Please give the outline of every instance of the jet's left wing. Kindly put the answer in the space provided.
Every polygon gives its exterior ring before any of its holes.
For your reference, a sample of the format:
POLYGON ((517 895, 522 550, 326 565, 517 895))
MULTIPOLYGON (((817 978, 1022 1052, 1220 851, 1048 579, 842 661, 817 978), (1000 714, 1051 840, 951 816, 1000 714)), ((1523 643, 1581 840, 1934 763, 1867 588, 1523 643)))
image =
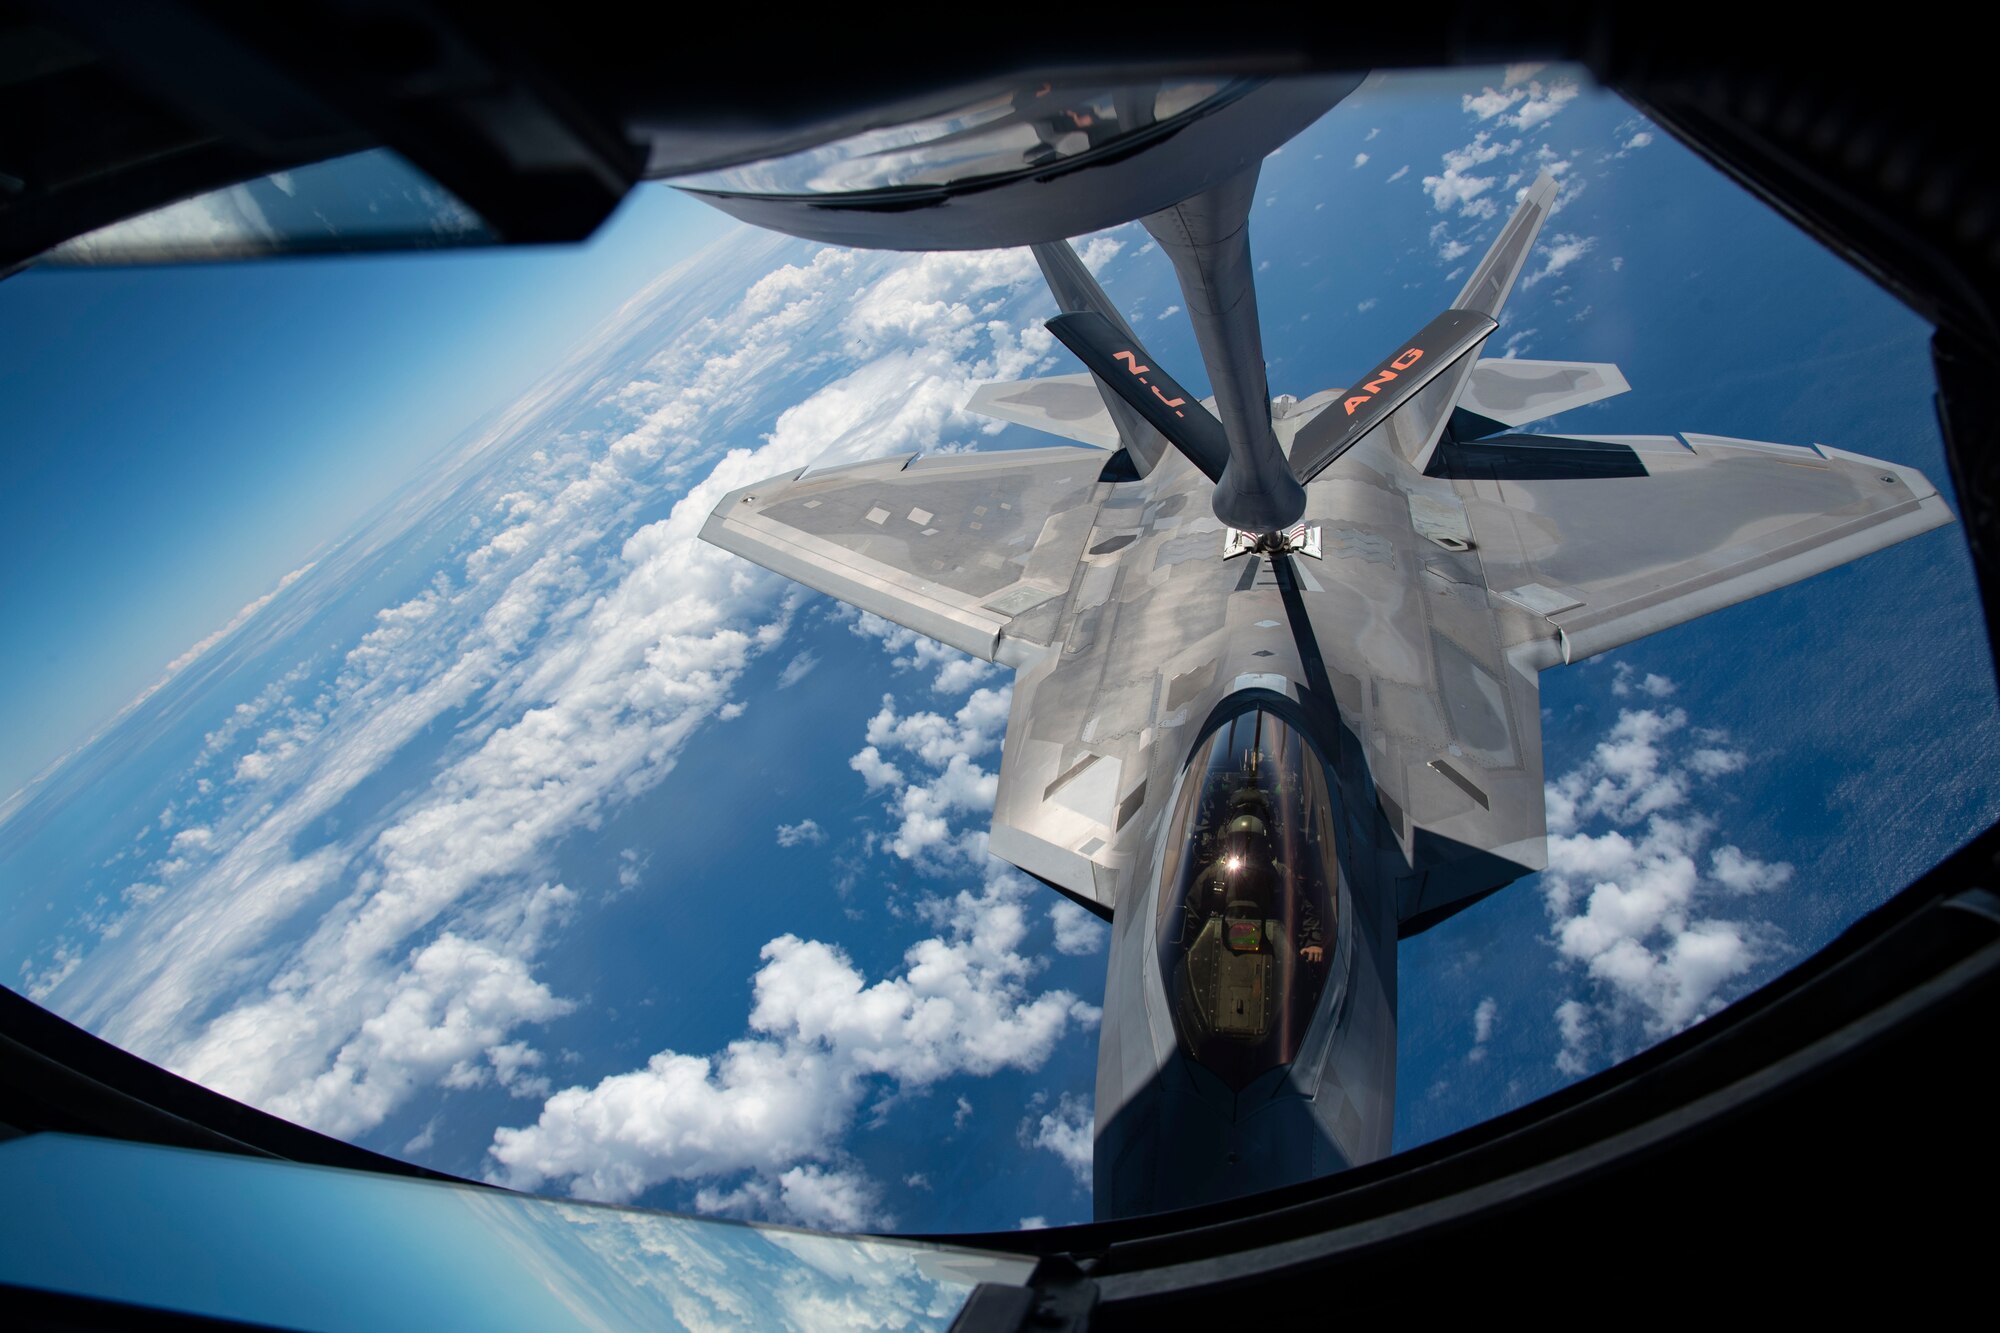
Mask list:
POLYGON ((716 508, 703 529, 702 538, 767 568, 984 660, 1016 665, 1049 644, 1098 508, 1098 479, 1108 456, 1100 449, 1061 447, 982 454, 890 457, 819 473, 777 476, 731 494, 716 508))
POLYGON ((1548 638, 1558 661, 1580 659, 1829 569, 1953 520, 1949 507, 1917 470, 1842 451, 1689 434, 1684 437, 1626 437, 1597 441, 1554 441, 1544 450, 1531 435, 1460 445, 1446 464, 1489 587, 1500 597, 1534 614, 1529 632, 1548 638))

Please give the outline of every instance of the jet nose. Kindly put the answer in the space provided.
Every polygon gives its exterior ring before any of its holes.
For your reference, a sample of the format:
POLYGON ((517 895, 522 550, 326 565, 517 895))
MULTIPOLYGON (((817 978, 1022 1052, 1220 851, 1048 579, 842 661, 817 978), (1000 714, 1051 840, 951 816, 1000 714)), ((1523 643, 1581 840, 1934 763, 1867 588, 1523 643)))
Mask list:
POLYGON ((1314 1102, 1290 1087, 1282 1070, 1273 1071, 1272 1086, 1236 1094, 1198 1063, 1180 1056, 1099 1135, 1097 1172, 1101 1216, 1129 1216, 1188 1207, 1263 1192, 1346 1168, 1350 1163, 1314 1114, 1314 1102))

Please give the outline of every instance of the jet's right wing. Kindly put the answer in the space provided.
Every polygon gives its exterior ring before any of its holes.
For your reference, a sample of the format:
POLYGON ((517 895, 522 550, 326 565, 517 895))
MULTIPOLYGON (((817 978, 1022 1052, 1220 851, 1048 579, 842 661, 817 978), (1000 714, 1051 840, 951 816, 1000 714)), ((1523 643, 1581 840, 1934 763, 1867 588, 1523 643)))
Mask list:
POLYGON ((824 472, 773 477, 726 496, 703 527, 702 538, 778 573, 984 660, 1016 664, 1049 644, 1098 508, 1098 479, 1108 457, 1101 449, 1058 447, 981 454, 890 457, 824 472))

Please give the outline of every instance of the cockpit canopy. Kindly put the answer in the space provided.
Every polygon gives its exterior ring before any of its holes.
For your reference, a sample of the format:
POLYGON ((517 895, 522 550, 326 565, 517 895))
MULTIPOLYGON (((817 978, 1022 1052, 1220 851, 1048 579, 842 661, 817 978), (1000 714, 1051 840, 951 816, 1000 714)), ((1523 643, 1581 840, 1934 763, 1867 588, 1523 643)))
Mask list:
POLYGON ((1170 824, 1157 923, 1160 966, 1172 1001, 1173 1020, 1185 1051, 1236 1089, 1295 1057, 1337 957, 1338 882, 1332 798, 1323 762, 1302 733, 1272 713, 1256 708, 1228 720, 1205 741, 1182 781, 1170 824))

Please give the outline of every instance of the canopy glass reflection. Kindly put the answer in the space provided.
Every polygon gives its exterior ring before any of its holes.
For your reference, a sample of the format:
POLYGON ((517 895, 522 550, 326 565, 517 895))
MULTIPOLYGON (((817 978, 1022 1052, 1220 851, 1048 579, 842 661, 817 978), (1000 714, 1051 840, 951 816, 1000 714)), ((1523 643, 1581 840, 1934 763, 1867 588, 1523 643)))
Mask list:
POLYGON ((1301 733, 1272 713, 1258 709, 1238 714, 1213 733, 1184 778, 1170 829, 1158 918, 1160 966, 1171 991, 1175 1026, 1186 1052, 1234 1087, 1242 1088, 1264 1070, 1293 1061, 1326 982, 1340 920, 1333 891, 1337 881, 1332 801, 1322 761, 1301 733))

